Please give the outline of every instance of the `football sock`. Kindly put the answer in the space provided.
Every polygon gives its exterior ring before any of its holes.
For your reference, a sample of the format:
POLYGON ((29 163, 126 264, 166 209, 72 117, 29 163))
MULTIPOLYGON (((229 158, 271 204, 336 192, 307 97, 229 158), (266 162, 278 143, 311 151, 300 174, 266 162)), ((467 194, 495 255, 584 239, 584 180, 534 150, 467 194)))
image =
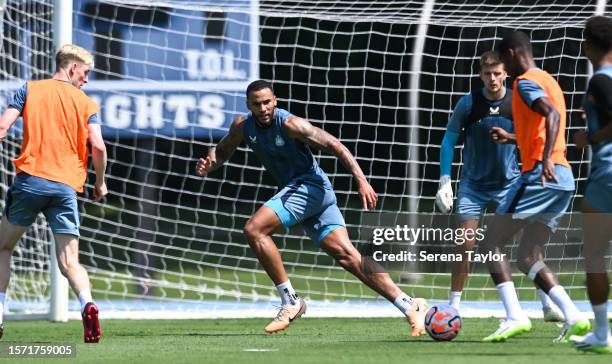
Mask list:
POLYGON ((607 310, 607 302, 597 305, 591 305, 594 313, 595 323, 593 331, 597 338, 601 340, 605 340, 611 335, 608 321, 607 310))
POLYGON ((0 292, 0 324, 4 323, 3 322, 4 306, 5 306, 6 292, 0 292))
POLYGON ((498 290, 506 311, 507 319, 518 321, 525 321, 527 317, 520 306, 516 291, 514 285, 512 281, 509 281, 498 284, 496 287, 498 290))
POLYGON ((567 323, 571 325, 575 323, 582 318, 581 314, 562 286, 558 285, 552 287, 548 293, 549 296, 552 300, 562 311, 564 316, 567 323))
POLYGON ((393 302, 394 306, 398 308, 404 315, 408 315, 408 314, 412 308, 413 299, 405 294, 406 293, 401 293, 393 302))
POLYGON ((459 308, 461 297, 462 295, 462 291, 452 291, 451 290, 450 295, 449 305, 458 310, 459 308))
POLYGON ((537 290, 542 306, 542 308, 549 308, 551 307, 553 303, 549 296, 541 289, 539 289, 537 290))
POLYGON ((291 284, 289 280, 276 286, 277 289, 281 297, 282 305, 290 306, 294 306, 299 305, 299 301, 298 296, 291 284))
POLYGON ((93 301, 92 295, 90 290, 84 290, 79 293, 78 298, 80 303, 81 309, 81 313, 83 313, 85 308, 86 304, 93 301))

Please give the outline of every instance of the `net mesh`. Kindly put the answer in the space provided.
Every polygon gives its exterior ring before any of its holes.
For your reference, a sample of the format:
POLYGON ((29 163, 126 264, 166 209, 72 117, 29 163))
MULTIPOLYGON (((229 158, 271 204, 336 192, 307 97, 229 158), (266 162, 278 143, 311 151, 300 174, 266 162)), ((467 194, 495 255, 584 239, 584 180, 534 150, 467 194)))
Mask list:
MULTIPOLYGON (((569 114, 567 136, 584 125, 578 111, 590 72, 581 47, 583 21, 596 12, 596 5, 588 1, 524 1, 434 2, 421 49, 416 47, 425 1, 374 2, 370 1, 75 1, 73 40, 94 53, 96 68, 84 90, 100 104, 109 161, 107 172, 110 194, 104 203, 92 203, 87 193, 79 198, 82 219, 80 260, 90 274, 94 297, 108 309, 129 310, 151 301, 167 309, 177 303, 193 304, 186 310, 210 309, 202 302, 275 301, 278 294, 246 243, 242 230, 249 217, 277 191, 275 185, 244 144, 224 167, 203 179, 193 174, 196 161, 225 133, 232 118, 246 111, 243 92, 249 80, 259 77, 273 82, 280 106, 338 137, 353 153, 379 197, 379 211, 390 214, 399 211, 433 212, 438 179, 440 145, 451 110, 461 96, 480 86, 477 63, 481 53, 492 48, 506 30, 521 28, 532 37, 536 64, 553 75, 564 90, 569 114), (414 57, 421 57, 422 67, 413 70, 414 57), (418 74, 418 88, 410 86, 418 74)), ((4 11, 0 76, 7 86, 0 93, 3 103, 27 79, 48 77, 52 73, 51 1, 7 1, 4 11)), ((294 288, 310 300, 374 300, 378 296, 340 267, 296 228, 274 236, 294 288)), ((16 302, 48 301, 48 255, 50 234, 42 218, 14 253, 10 298, 16 302)), ((362 247, 357 235, 363 213, 352 177, 333 156, 319 153, 315 156, 332 181, 353 242, 362 247)), ((443 274, 392 275, 408 295, 446 300, 450 278, 443 274)), ((564 248, 562 256, 548 256, 566 271, 560 277, 573 298, 587 299, 579 269, 581 243, 578 239, 564 248)), ((10 162, 18 153, 22 129, 19 124, 2 144, 2 205, 15 170, 10 162)), ((588 156, 569 143, 568 156, 579 186, 569 208, 577 211, 588 167, 588 156)), ((470 276, 463 295, 470 301, 496 298, 494 286, 486 273, 470 276)), ((530 281, 517 274, 520 298, 530 300, 537 298, 530 281)), ((462 164, 458 145, 453 166, 454 190, 462 164)))

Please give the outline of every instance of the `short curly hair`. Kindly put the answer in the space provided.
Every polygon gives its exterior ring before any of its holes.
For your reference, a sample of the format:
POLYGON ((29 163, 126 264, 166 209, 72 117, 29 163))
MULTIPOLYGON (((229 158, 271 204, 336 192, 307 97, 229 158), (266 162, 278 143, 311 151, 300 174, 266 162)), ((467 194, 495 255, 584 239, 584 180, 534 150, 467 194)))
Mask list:
POLYGON ((249 97, 252 92, 259 91, 265 89, 270 89, 274 95, 274 91, 272 85, 272 84, 267 81, 259 79, 252 82, 247 86, 246 93, 247 98, 249 97))
POLYGON ((514 32, 507 33, 503 36, 502 41, 498 43, 496 47, 496 51, 501 54, 511 49, 517 50, 518 49, 522 49, 526 50, 531 53, 532 49, 531 41, 529 35, 521 31, 512 31, 514 32))
POLYGON ((587 20, 584 32, 585 39, 590 43, 594 45, 605 53, 609 52, 612 48, 612 19, 604 16, 594 16, 587 20))

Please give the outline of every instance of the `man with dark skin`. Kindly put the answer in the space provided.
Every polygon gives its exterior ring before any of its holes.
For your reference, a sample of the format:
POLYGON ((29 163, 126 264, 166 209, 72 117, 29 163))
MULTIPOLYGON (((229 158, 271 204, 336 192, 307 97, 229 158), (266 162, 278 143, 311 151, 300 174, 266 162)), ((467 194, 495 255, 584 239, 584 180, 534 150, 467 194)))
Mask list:
MULTIPOLYGON (((447 213, 451 211, 453 204, 453 193, 450 176, 454 147, 459 139, 460 133, 464 133, 463 165, 457 195, 456 217, 458 226, 465 231, 474 231, 478 228, 480 219, 490 204, 497 206, 503 205, 511 186, 520 175, 517 146, 513 144, 496 144, 490 137, 490 129, 497 126, 513 133, 512 104, 512 90, 504 85, 507 75, 504 65, 496 52, 486 51, 480 58, 480 78, 483 83, 483 87, 463 96, 457 104, 448 123, 441 147, 440 158, 440 177, 439 190, 436 196, 436 204, 442 212, 447 213)), ((457 246, 457 251, 464 255, 464 259, 454 264, 451 276, 451 288, 449 304, 458 310, 465 280, 468 276, 469 264, 466 251, 473 248, 475 241, 473 236, 465 239, 465 243, 457 246)), ((542 305, 544 321, 556 322, 563 321, 563 315, 542 289, 537 289, 542 305)))
POLYGON ((198 162, 196 173, 202 176, 221 167, 231 156, 241 142, 245 141, 277 183, 280 191, 262 206, 246 223, 244 232, 249 244, 266 272, 274 283, 281 297, 281 308, 275 319, 264 328, 266 332, 273 333, 284 329, 306 311, 306 304, 303 299, 299 298, 287 275, 278 249, 271 238, 272 234, 280 228, 299 224, 317 245, 336 260, 341 266, 395 305, 407 318, 412 328, 412 336, 425 335, 424 322, 426 303, 423 299, 409 297, 399 289, 387 273, 364 269, 361 255, 351 242, 330 181, 315 160, 309 148, 315 148, 335 155, 354 177, 364 210, 376 208, 377 196, 357 162, 348 149, 336 138, 305 120, 277 107, 277 100, 270 83, 263 80, 255 80, 248 86, 246 92, 249 114, 237 117, 231 125, 228 134, 198 162))
POLYGON ((583 102, 589 132, 580 131, 575 134, 576 146, 581 149, 590 145, 592 149, 591 169, 581 208, 584 237, 584 253, 586 266, 586 286, 595 319, 593 332, 583 336, 574 336, 570 338, 576 348, 582 351, 602 353, 612 353, 612 337, 608 321, 608 297, 610 292, 608 274, 605 264, 605 257, 609 242, 612 238, 612 32, 612 19, 602 16, 595 16, 587 21, 584 33, 585 40, 583 46, 586 55, 593 65, 594 74, 589 83, 583 102))
MULTIPOLYGON (((565 156, 566 145, 565 141, 566 109, 563 93, 557 82, 546 72, 538 68, 534 61, 530 39, 525 33, 517 31, 506 34, 496 48, 510 75, 514 78, 512 107, 515 135, 497 127, 491 129, 492 138, 499 143, 516 143, 519 149, 522 164, 521 175, 511 187, 506 201, 497 210, 481 246, 485 252, 500 253, 504 245, 518 230, 523 229, 523 235, 519 244, 517 263, 519 269, 550 297, 563 313, 565 320, 564 328, 557 341, 567 341, 570 335, 585 334, 590 328, 590 324, 574 304, 554 274, 541 259, 543 246, 559 224, 559 219, 569 205, 574 189, 574 177, 565 156)), ((486 342, 499 342, 531 330, 530 320, 521 308, 512 280, 510 264, 507 260, 489 261, 488 268, 499 292, 506 311, 506 318, 502 320, 497 331, 482 340, 486 342)))

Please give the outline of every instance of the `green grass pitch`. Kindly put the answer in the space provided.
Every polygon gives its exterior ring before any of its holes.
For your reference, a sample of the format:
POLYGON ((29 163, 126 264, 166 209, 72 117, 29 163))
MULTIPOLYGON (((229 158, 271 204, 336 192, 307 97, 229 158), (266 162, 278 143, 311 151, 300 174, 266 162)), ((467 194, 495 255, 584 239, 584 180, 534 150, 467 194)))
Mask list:
POLYGON ((428 363, 462 364, 489 363, 610 363, 612 356, 578 353, 567 344, 552 343, 559 331, 555 324, 545 323, 541 320, 533 320, 534 328, 532 332, 512 339, 504 343, 491 344, 481 343, 480 339, 496 329, 497 319, 465 319, 460 335, 452 342, 435 342, 428 337, 411 338, 407 324, 401 318, 333 318, 310 318, 306 316, 293 324, 287 331, 272 335, 262 332, 269 319, 177 320, 106 320, 102 322, 103 336, 99 344, 83 344, 81 324, 78 320, 67 323, 31 322, 5 322, 4 342, 77 342, 76 358, 40 359, 14 359, 0 358, 0 362, 25 363, 145 363, 149 364, 208 363, 284 363, 428 363))

